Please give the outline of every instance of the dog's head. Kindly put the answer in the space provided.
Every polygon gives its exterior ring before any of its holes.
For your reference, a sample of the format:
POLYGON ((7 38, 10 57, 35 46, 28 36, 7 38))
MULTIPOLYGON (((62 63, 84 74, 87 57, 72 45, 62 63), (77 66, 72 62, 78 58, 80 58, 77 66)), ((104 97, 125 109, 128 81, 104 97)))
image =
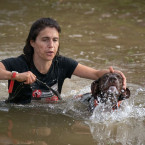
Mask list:
POLYGON ((108 101, 110 101, 112 105, 113 106, 117 104, 117 102, 128 98, 130 97, 130 91, 127 87, 125 91, 123 88, 123 79, 121 75, 117 73, 107 73, 105 74, 100 78, 92 83, 91 86, 92 96, 96 99, 97 99, 98 102, 105 103, 108 101))

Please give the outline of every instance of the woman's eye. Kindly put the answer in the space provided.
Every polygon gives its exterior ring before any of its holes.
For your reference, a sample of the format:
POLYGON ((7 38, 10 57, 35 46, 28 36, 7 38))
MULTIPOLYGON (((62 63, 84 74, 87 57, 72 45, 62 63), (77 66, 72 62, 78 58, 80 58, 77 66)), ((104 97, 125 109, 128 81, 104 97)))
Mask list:
POLYGON ((57 39, 53 39, 54 42, 57 42, 59 40, 57 39))
POLYGON ((44 40, 41 40, 45 42, 49 40, 47 39, 43 39, 44 40))

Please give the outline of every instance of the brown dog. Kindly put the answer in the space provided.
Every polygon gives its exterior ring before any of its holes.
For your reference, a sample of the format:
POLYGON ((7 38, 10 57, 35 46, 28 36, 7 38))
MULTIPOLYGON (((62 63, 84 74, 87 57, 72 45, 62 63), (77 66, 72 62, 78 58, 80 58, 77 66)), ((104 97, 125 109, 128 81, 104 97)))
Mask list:
POLYGON ((117 73, 108 73, 106 74, 105 74, 100 78, 92 83, 91 85, 91 89, 92 93, 87 93, 81 96, 81 102, 88 102, 89 107, 91 111, 92 112, 96 106, 100 103, 103 103, 112 107, 112 109, 117 109, 119 102, 126 99, 130 97, 130 91, 127 87, 125 91, 123 88, 123 79, 121 75, 117 73))

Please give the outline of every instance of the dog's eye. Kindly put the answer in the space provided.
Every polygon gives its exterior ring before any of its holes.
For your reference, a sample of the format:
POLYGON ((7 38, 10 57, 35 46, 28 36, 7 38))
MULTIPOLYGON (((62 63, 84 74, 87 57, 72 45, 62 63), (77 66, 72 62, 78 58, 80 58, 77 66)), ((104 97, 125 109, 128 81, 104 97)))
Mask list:
POLYGON ((124 81, 123 80, 123 78, 121 77, 117 77, 120 82, 124 81))
POLYGON ((122 76, 120 74, 116 74, 116 76, 118 79, 122 79, 122 76))
POLYGON ((110 76, 108 75, 107 75, 103 78, 106 79, 110 76))

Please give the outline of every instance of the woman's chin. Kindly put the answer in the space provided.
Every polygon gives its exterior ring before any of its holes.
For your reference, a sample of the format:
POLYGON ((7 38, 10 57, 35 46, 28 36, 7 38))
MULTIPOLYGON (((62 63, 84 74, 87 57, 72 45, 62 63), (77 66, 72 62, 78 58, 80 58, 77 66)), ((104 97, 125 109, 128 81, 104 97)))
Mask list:
POLYGON ((52 61, 53 60, 55 56, 47 56, 45 60, 50 61, 52 61))

